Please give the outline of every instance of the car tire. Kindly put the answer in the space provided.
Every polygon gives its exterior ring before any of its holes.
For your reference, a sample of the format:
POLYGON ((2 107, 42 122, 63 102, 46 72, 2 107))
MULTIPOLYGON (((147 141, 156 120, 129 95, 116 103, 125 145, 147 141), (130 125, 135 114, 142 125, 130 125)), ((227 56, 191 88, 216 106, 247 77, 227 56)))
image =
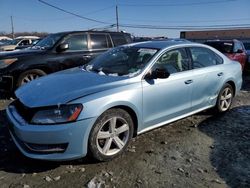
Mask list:
POLYGON ((21 74, 20 75, 17 81, 17 87, 19 87, 29 82, 42 76, 46 75, 47 74, 43 71, 39 69, 34 69, 26 71, 21 74))
POLYGON ((108 110, 101 115, 97 120, 94 125, 90 133, 89 140, 89 155, 95 159, 99 161, 107 161, 111 160, 121 154, 127 147, 132 137, 134 129, 134 124, 132 119, 128 112, 122 109, 117 108, 113 108, 108 110))
POLYGON ((227 112, 230 108, 232 104, 232 102, 234 95, 234 91, 231 85, 227 83, 226 83, 220 91, 218 96, 217 101, 215 108, 216 112, 221 113, 227 112))

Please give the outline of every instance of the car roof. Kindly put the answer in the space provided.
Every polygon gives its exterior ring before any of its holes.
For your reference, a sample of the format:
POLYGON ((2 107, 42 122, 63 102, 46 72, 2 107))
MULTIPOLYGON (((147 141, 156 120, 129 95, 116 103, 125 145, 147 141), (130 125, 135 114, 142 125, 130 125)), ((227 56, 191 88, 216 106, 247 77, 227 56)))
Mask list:
POLYGON ((239 40, 235 39, 219 39, 215 40, 208 40, 204 43, 217 43, 230 42, 241 42, 239 40))
POLYGON ((39 37, 35 36, 20 36, 18 37, 14 38, 16 39, 39 39, 39 37))
POLYGON ((163 49, 167 47, 183 44, 198 44, 196 43, 195 43, 188 41, 184 41, 168 40, 164 40, 160 41, 148 41, 136 43, 131 44, 136 47, 146 48, 150 48, 163 49))
POLYGON ((85 30, 81 31, 66 31, 55 33, 52 34, 67 34, 82 33, 112 33, 116 34, 117 33, 127 35, 131 35, 128 33, 123 32, 109 31, 103 31, 89 30, 85 30))

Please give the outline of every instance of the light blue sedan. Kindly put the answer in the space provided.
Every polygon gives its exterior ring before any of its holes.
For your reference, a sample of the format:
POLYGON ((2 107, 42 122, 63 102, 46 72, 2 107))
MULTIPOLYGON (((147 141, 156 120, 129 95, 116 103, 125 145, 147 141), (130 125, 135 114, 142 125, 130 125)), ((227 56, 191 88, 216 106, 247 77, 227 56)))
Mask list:
POLYGON ((9 130, 16 145, 25 156, 32 158, 48 160, 69 160, 84 157, 88 153, 98 160, 103 161, 110 160, 119 155, 125 150, 132 137, 150 130, 191 115, 209 108, 213 108, 218 112, 225 112, 229 110, 234 96, 239 92, 242 82, 242 73, 240 64, 230 60, 218 51, 205 45, 188 42, 176 41, 150 41, 132 44, 112 49, 93 60, 90 64, 60 72, 38 79, 18 89, 15 94, 17 98, 7 109, 7 114, 9 121, 9 130))

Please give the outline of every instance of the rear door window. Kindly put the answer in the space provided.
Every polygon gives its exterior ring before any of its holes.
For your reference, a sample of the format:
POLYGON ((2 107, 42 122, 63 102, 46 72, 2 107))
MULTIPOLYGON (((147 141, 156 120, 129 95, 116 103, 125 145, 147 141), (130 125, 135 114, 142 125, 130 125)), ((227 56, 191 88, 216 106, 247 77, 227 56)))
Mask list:
POLYGON ((104 49, 109 48, 110 42, 109 36, 105 34, 90 34, 90 38, 91 44, 92 49, 104 49))
POLYGON ((87 35, 85 34, 71 34, 73 35, 69 35, 64 41, 64 42, 69 44, 69 49, 66 51, 77 51, 86 50, 87 48, 87 35))
POLYGON ((209 49, 201 47, 191 47, 190 50, 193 62, 193 68, 195 69, 200 68, 207 67, 215 65, 221 64, 223 63, 223 59, 216 54, 212 51, 209 49))

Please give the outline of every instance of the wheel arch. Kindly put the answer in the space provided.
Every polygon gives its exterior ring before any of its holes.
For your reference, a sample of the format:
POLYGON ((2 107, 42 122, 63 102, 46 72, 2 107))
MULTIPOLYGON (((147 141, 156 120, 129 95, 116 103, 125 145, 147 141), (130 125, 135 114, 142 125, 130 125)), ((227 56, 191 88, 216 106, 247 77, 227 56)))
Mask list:
POLYGON ((228 84, 232 86, 233 90, 233 96, 237 95, 236 94, 236 86, 234 82, 235 81, 230 80, 226 82, 228 84))
POLYGON ((137 134, 141 120, 140 114, 137 108, 133 104, 126 102, 121 102, 121 101, 119 102, 111 103, 103 108, 100 108, 100 109, 96 111, 96 117, 98 117, 100 116, 108 110, 116 108, 119 108, 125 110, 131 117, 133 121, 134 125, 134 131, 133 136, 134 138, 137 134))
POLYGON ((133 136, 134 138, 137 134, 138 128, 138 118, 136 113, 131 107, 124 105, 119 105, 112 107, 106 110, 117 108, 125 110, 131 117, 134 124, 134 131, 133 136))

